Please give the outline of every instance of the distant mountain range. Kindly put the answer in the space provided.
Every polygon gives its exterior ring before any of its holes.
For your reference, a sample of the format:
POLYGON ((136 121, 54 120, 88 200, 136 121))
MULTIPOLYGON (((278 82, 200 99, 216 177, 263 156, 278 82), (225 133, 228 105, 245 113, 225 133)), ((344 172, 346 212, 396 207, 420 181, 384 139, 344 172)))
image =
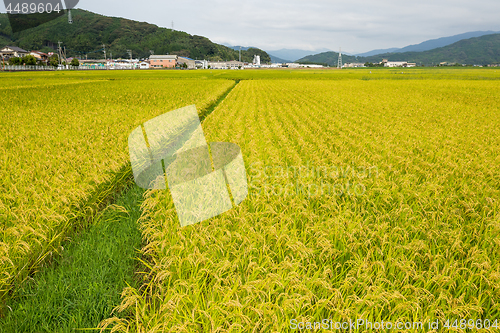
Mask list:
MULTIPOLYGON (((343 58, 344 62, 360 62, 364 58, 368 58, 379 55, 385 55, 390 58, 394 56, 387 55, 394 53, 421 52, 427 51, 451 45, 462 40, 500 33, 493 31, 474 31, 425 41, 421 43, 407 46, 402 48, 398 48, 378 49, 367 52, 352 55, 343 52, 343 58)), ((279 50, 266 50, 270 57, 272 62, 276 63, 295 62, 304 62, 328 64, 332 65, 337 63, 338 53, 326 49, 322 49, 315 51, 296 49, 281 49, 279 50)), ((225 45, 238 51, 240 46, 225 45)), ((246 50, 250 47, 242 47, 242 50, 246 50)), ((428 58, 423 58, 420 60, 425 60, 428 58)), ((454 57, 457 59, 463 59, 454 57)), ((432 60, 429 64, 433 62, 432 60)))
MULTIPOLYGON (((358 62, 363 63, 370 62, 375 63, 387 58, 390 61, 406 61, 424 65, 438 64, 442 62, 476 65, 483 65, 495 63, 500 63, 500 34, 487 34, 480 37, 476 37, 462 40, 446 46, 418 52, 414 51, 410 52, 393 52, 374 55, 366 57, 356 56, 343 56, 343 62, 358 62)), ((296 61, 302 63, 319 63, 326 64, 330 66, 337 66, 338 53, 332 52, 326 52, 310 56, 305 57, 296 61)))
MULTIPOLYGON (((243 51, 248 51, 252 49, 259 49, 255 47, 236 46, 233 46, 229 44, 221 44, 239 52, 240 48, 243 51)), ((285 63, 290 62, 292 61, 282 59, 273 55, 268 53, 268 54, 270 57, 271 63, 285 63)))
MULTIPOLYGON (((302 58, 306 56, 316 54, 314 53, 329 51, 325 48, 314 51, 298 49, 287 49, 273 50, 275 51, 269 50, 265 50, 269 55, 271 59, 271 62, 276 63, 290 63, 298 59, 302 58)), ((236 46, 231 45, 227 44, 222 44, 232 49, 237 51, 241 48, 241 50, 247 50, 255 47, 236 46)))
POLYGON ((296 49, 288 49, 270 50, 266 50, 266 52, 274 57, 287 60, 283 62, 292 62, 302 58, 309 55, 312 55, 319 52, 325 52, 330 50, 324 48, 315 51, 296 49))
POLYGON ((398 48, 380 49, 358 54, 355 56, 361 56, 366 57, 380 54, 389 53, 419 52, 431 50, 437 48, 443 47, 457 42, 461 40, 484 36, 484 35, 495 34, 500 33, 500 32, 490 31, 475 31, 473 32, 469 32, 447 37, 444 37, 436 39, 428 40, 421 43, 407 46, 402 48, 398 48))
MULTIPOLYGON (((214 43, 205 37, 193 35, 180 31, 160 27, 144 22, 139 22, 122 18, 104 16, 80 9, 72 9, 73 24, 68 24, 67 14, 36 27, 13 34, 7 14, 0 13, 0 48, 6 45, 17 46, 27 50, 39 50, 45 52, 54 51, 58 41, 62 41, 68 56, 86 56, 90 59, 103 58, 103 52, 102 44, 105 44, 108 57, 112 53, 113 58, 124 57, 129 58, 127 50, 132 50, 133 58, 147 58, 153 50, 155 54, 174 54, 195 59, 222 60, 238 60, 240 53, 226 46, 214 43)), ((252 62, 254 54, 260 55, 262 63, 270 62, 270 57, 265 51, 255 48, 242 51, 242 61, 252 62)))
POLYGON ((285 59, 280 58, 268 53, 270 56, 272 64, 273 63, 291 63, 292 61, 285 59))
POLYGON ((237 45, 239 46, 234 46, 227 44, 223 43, 222 45, 226 46, 234 50, 239 51, 241 47, 242 52, 243 51, 245 51, 252 48, 257 48, 255 47, 247 47, 241 46, 237 45))
POLYGON ((355 55, 358 56, 365 57, 379 54, 395 52, 400 49, 398 48, 389 48, 387 49, 378 49, 363 53, 357 54, 355 55))

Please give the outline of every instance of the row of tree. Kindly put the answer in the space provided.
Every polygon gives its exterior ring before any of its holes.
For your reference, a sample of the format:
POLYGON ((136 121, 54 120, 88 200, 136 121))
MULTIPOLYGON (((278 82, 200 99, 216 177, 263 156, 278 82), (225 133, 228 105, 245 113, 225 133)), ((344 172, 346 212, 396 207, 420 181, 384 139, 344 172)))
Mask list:
MULTIPOLYGON (((45 65, 57 67, 59 64, 59 58, 57 54, 53 54, 48 60, 47 63, 40 61, 32 55, 28 55, 21 57, 13 57, 9 59, 9 65, 40 65, 44 66, 45 65)), ((74 66, 79 66, 79 60, 75 58, 73 58, 69 65, 74 66)), ((66 62, 62 62, 63 65, 66 65, 66 62)))

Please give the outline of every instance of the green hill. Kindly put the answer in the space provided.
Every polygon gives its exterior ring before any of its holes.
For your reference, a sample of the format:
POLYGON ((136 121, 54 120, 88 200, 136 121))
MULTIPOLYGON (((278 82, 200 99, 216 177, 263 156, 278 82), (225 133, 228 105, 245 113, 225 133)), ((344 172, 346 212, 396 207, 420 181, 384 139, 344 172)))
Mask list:
MULTIPOLYGON (((195 59, 222 60, 237 60, 239 56, 237 51, 222 45, 211 42, 208 38, 170 29, 162 28, 152 24, 120 18, 104 16, 80 9, 72 9, 73 24, 68 24, 67 14, 54 20, 34 28, 13 34, 6 14, 0 14, 0 47, 7 45, 17 46, 27 50, 40 50, 46 52, 53 51, 57 46, 57 42, 61 41, 66 48, 68 56, 88 56, 88 58, 103 58, 102 44, 106 45, 108 56, 112 53, 113 58, 123 57, 128 58, 127 50, 132 50, 134 58, 144 58, 149 56, 152 49, 155 54, 175 54, 195 59)), ((242 52, 242 60, 251 62, 254 55, 260 55, 262 63, 270 62, 270 56, 263 50, 253 48, 242 52)))
MULTIPOLYGON (((484 65, 496 63, 500 63, 500 34, 492 34, 479 37, 462 40, 450 45, 443 47, 421 52, 388 53, 367 57, 363 57, 343 56, 343 62, 359 62, 364 63, 369 62, 374 63, 382 61, 382 59, 387 59, 390 61, 406 61, 424 65, 438 64, 442 62, 476 65, 484 65)), ((303 63, 324 63, 334 67, 337 64, 338 54, 334 52, 326 52, 302 58, 296 62, 303 63)))
MULTIPOLYGON (((307 64, 321 64, 331 66, 337 66, 339 54, 332 51, 328 51, 314 55, 310 55, 302 58, 296 61, 296 63, 307 64)), ((355 62, 359 62, 355 56, 344 55, 343 53, 342 58, 342 62, 344 63, 351 62, 349 63, 355 62)))

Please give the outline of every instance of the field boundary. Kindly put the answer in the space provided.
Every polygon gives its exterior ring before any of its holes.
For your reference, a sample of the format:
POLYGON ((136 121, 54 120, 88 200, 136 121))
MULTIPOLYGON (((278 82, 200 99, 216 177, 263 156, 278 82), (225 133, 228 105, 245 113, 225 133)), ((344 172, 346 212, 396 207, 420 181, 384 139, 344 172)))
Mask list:
MULTIPOLYGON (((89 198, 78 201, 70 204, 70 213, 66 216, 67 220, 56 229, 54 229, 50 241, 45 244, 40 245, 42 251, 34 251, 32 259, 30 260, 10 277, 0 281, 0 319, 7 309, 7 300, 12 296, 13 292, 31 278, 44 263, 50 264, 54 256, 62 255, 60 252, 61 246, 73 233, 86 228, 97 215, 108 206, 115 203, 116 195, 130 188, 134 183, 133 174, 130 162, 129 161, 117 171, 108 171, 111 176, 109 180, 97 185, 94 191, 90 193, 89 198)), ((215 109, 226 97, 241 80, 235 80, 234 84, 230 87, 212 103, 207 106, 199 115, 201 122, 215 110, 215 109)))
POLYGON ((96 79, 94 80, 76 81, 60 83, 48 84, 44 84, 46 85, 39 84, 28 86, 3 87, 0 87, 0 91, 11 90, 29 89, 43 87, 53 87, 67 85, 77 85, 89 83, 102 82, 108 82, 111 80, 96 79))
POLYGON ((224 93, 214 102, 207 107, 205 111, 204 111, 199 115, 200 119, 200 122, 204 122, 202 121, 211 114, 217 107, 229 94, 239 83, 242 80, 236 79, 234 81, 235 83, 231 87, 227 89, 225 93, 224 93))
MULTIPOLYGON (((219 106, 239 83, 242 80, 238 79, 228 79, 234 81, 234 84, 230 87, 215 101, 207 107, 204 111, 199 114, 200 122, 201 123, 219 106)), ((137 271, 140 271, 140 275, 144 276, 148 276, 152 270, 152 268, 149 264, 148 259, 144 257, 142 252, 143 246, 140 253, 137 254, 136 258, 138 267, 141 267, 135 272, 137 275, 137 271)), ((151 284, 143 277, 138 283, 138 287, 133 289, 138 291, 142 291, 143 293, 147 293, 150 286, 151 288, 151 284), (145 286, 146 290, 143 290, 145 286)), ((99 325, 100 331, 109 330, 108 326, 116 324, 115 318, 109 317, 101 322, 99 325)), ((122 312, 120 308, 124 305, 122 304, 115 307, 113 311, 118 310, 118 312, 122 312)), ((122 297, 126 294, 129 287, 124 290, 122 297)), ((139 220, 143 217, 142 211, 139 220)), ((143 234, 141 230, 141 235, 143 234)))
MULTIPOLYGON (((111 179, 98 185, 88 199, 73 203, 70 206, 71 213, 67 216, 66 222, 53 231, 53 235, 47 244, 41 245, 43 250, 34 252, 36 255, 30 260, 12 277, 3 281, 0 287, 0 304, 6 304, 6 300, 10 298, 14 290, 24 284, 37 270, 44 263, 50 263, 53 256, 60 255, 60 249, 63 242, 67 241, 69 236, 73 233, 85 228, 97 214, 109 205, 113 203, 114 196, 130 187, 133 183, 132 170, 130 164, 126 164, 119 170, 115 172, 108 172, 112 175, 111 179)), ((0 308, 0 316, 1 318, 5 309, 3 305, 0 308)))

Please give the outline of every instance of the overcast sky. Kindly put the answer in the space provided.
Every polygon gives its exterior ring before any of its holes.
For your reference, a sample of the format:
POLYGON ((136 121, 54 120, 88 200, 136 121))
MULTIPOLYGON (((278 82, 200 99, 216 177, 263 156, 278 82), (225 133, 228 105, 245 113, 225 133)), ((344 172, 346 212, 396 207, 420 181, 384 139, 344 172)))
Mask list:
POLYGON ((213 0, 204 1, 182 0, 171 1, 147 0, 138 1, 128 0, 80 0, 77 7, 101 14, 148 22, 163 27, 171 27, 173 20, 175 29, 207 37, 214 42, 234 45, 253 46, 268 50, 275 50, 283 48, 296 48, 314 51, 325 48, 337 51, 340 45, 343 51, 350 53, 360 53, 380 48, 401 47, 431 39, 472 31, 483 30, 500 31, 500 0, 439 0, 399 1, 379 0, 375 1, 361 0, 348 1, 304 0, 245 1, 213 0))

